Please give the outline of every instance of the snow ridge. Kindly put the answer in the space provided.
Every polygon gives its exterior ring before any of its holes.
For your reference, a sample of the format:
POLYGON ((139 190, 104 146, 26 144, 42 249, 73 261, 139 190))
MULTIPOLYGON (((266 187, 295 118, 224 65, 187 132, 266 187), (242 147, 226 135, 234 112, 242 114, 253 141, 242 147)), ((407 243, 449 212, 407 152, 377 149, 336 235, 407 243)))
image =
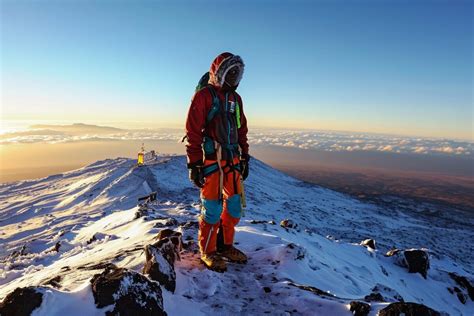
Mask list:
MULTIPOLYGON (((200 204, 198 191, 188 181, 184 156, 163 155, 150 165, 137 167, 134 160, 123 158, 103 160, 77 170, 36 180, 22 181, 0 186, 0 301, 17 287, 41 286, 44 297, 41 307, 34 311, 35 315, 61 315, 66 309, 69 315, 102 315, 108 308, 96 309, 88 281, 109 263, 138 272, 142 271, 145 262, 144 249, 165 226, 182 233, 186 246, 176 264, 176 289, 174 293, 163 290, 164 308, 168 315, 197 314, 226 314, 259 315, 267 312, 278 315, 352 315, 349 303, 354 300, 371 304, 371 316, 395 301, 415 302, 450 315, 474 315, 474 302, 449 273, 464 276, 473 284, 472 247, 468 240, 474 240, 473 219, 459 217, 451 222, 429 220, 415 212, 409 212, 395 205, 391 208, 362 202, 343 194, 296 180, 255 159, 251 161, 250 175, 246 183, 248 207, 236 231, 236 246, 249 255, 248 265, 230 264, 226 273, 221 274, 205 269, 200 262, 195 242, 200 204), (400 258, 384 256, 393 247, 402 249, 425 248, 429 255, 430 265, 426 279, 419 273, 412 273, 396 262, 400 258), (137 198, 158 191, 157 201, 151 203, 148 215, 137 218, 137 198), (375 238, 377 247, 373 249, 359 243, 366 238, 375 238), (286 228, 277 224, 288 218, 296 225, 286 228), (463 305, 454 288, 458 288, 467 299, 463 305)), ((125 292, 128 284, 122 284, 125 292)))

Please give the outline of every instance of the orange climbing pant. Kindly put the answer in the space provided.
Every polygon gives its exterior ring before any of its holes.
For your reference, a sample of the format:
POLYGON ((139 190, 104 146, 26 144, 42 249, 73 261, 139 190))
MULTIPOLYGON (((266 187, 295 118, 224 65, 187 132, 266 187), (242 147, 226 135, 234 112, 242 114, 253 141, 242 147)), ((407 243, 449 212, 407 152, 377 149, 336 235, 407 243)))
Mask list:
POLYGON ((216 160, 206 160, 204 163, 204 170, 205 182, 201 192, 202 211, 199 221, 199 229, 198 240, 200 249, 202 253, 211 253, 216 251, 217 243, 217 236, 219 229, 222 229, 223 241, 224 245, 232 245, 234 240, 235 228, 240 219, 242 210, 241 203, 241 188, 239 162, 239 158, 234 158, 233 161, 220 160, 220 169, 216 160))

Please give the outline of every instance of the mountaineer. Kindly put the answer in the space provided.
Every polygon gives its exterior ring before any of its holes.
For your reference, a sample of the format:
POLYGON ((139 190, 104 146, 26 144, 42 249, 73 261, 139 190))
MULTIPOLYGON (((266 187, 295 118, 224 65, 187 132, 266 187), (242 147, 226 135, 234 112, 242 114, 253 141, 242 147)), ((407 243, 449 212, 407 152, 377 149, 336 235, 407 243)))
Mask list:
POLYGON ((199 227, 198 240, 202 261, 209 269, 221 272, 226 271, 226 262, 224 258, 231 262, 247 263, 247 255, 233 246, 235 227, 239 221, 242 213, 241 196, 243 187, 240 177, 244 180, 248 177, 249 148, 247 137, 247 122, 243 109, 242 99, 236 91, 244 71, 244 63, 240 57, 229 52, 225 52, 217 56, 212 63, 209 71, 200 80, 190 106, 186 122, 186 136, 187 140, 186 149, 190 181, 200 188, 200 196, 202 204, 202 210, 199 220, 199 227))

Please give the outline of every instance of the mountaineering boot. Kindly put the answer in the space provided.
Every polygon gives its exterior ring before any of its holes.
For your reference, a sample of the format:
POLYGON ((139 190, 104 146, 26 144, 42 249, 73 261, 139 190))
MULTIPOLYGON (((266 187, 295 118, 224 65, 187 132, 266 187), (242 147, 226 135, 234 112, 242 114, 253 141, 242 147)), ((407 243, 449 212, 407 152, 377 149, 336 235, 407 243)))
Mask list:
POLYGON ((243 263, 243 264, 247 263, 247 257, 243 252, 236 248, 232 245, 225 245, 223 248, 218 250, 218 254, 223 257, 228 259, 229 261, 239 263, 243 263))
POLYGON ((203 253, 201 255, 201 261, 205 264, 208 269, 218 272, 224 272, 227 270, 226 263, 222 258, 222 257, 213 252, 214 253, 207 253, 209 254, 203 253))

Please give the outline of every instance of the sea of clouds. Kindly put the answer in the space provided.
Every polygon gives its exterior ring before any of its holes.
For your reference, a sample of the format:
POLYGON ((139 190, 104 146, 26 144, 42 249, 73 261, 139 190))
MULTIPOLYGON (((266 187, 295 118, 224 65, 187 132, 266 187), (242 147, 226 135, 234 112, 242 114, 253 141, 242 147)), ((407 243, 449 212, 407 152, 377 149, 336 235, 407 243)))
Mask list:
MULTIPOLYGON (((397 153, 430 154, 469 156, 474 155, 474 142, 447 139, 401 136, 365 133, 326 131, 292 130, 254 129, 248 135, 250 143, 254 145, 280 146, 294 148, 330 151, 371 151, 397 153)), ((61 143, 91 141, 170 141, 180 141, 185 132, 179 129, 164 129, 154 130, 150 129, 136 130, 122 130, 111 133, 102 133, 98 134, 92 133, 69 133, 48 128, 49 129, 32 129, 24 131, 0 134, 0 145, 36 143, 61 143)))

